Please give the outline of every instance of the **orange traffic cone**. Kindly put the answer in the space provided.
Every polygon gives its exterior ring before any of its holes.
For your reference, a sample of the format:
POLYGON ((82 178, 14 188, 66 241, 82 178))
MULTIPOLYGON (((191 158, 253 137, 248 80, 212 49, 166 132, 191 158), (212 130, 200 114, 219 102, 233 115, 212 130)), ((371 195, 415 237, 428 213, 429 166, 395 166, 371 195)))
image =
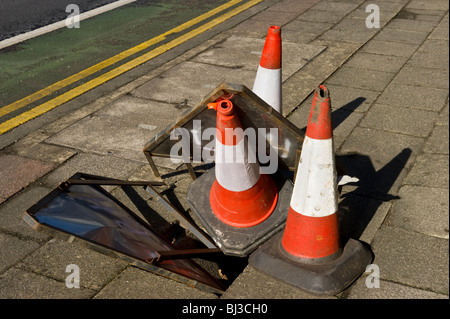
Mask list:
POLYGON ((210 202, 213 213, 223 222, 234 227, 249 227, 257 225, 269 217, 277 204, 277 188, 271 177, 260 173, 260 167, 255 156, 249 156, 249 152, 253 153, 253 149, 248 144, 232 102, 228 100, 223 100, 210 105, 217 110, 215 158, 216 163, 215 170, 216 179, 211 188, 210 195, 210 202))
POLYGON ((329 92, 325 86, 321 85, 316 90, 296 175, 289 211, 284 232, 277 235, 254 253, 250 258, 250 262, 254 267, 308 291, 321 294, 335 294, 343 289, 360 275, 371 261, 372 256, 369 250, 358 241, 350 239, 343 245, 340 237, 338 223, 338 199, 336 166, 334 153, 329 92))
POLYGON ((255 152, 256 143, 249 138, 254 136, 248 129, 255 130, 259 128, 251 125, 246 128, 245 135, 239 118, 243 111, 239 103, 246 103, 237 96, 226 94, 207 105, 209 109, 208 116, 216 120, 215 153, 215 165, 202 174, 189 185, 186 198, 194 218, 200 223, 224 254, 229 255, 243 257, 247 256, 284 227, 288 213, 293 184, 285 175, 278 171, 270 175, 261 173, 255 152))
POLYGON ((268 32, 254 83, 253 89, 252 91, 273 108, 280 113, 282 112, 282 93, 281 89, 282 77, 281 71, 282 65, 281 47, 282 49, 281 38, 281 28, 277 26, 271 26, 268 30, 268 32))

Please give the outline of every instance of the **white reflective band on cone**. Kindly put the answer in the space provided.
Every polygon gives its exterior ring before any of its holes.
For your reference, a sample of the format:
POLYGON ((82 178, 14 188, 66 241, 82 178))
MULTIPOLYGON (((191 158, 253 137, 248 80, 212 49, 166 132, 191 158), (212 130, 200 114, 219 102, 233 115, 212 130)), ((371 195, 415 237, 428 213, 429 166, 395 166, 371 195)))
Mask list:
POLYGON ((259 66, 252 91, 273 108, 281 114, 281 80, 281 69, 269 69, 259 66))
POLYGON ((295 181, 293 193, 290 206, 297 212, 303 215, 313 217, 324 217, 336 213, 338 206, 336 192, 337 194, 337 176, 335 168, 335 160, 333 150, 333 139, 319 140, 310 138, 305 136, 295 181))
POLYGON ((216 179, 221 186, 228 190, 238 192, 252 188, 258 181, 260 177, 259 165, 256 161, 256 156, 254 151, 250 146, 249 148, 245 147, 246 138, 244 138, 236 145, 223 145, 216 139, 215 171, 216 179))

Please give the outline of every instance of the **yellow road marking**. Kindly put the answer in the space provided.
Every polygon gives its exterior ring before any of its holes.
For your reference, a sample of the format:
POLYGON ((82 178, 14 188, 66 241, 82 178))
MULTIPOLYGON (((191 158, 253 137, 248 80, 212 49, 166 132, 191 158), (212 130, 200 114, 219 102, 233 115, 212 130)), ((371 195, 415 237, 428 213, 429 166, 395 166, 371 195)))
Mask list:
POLYGON ((208 30, 260 2, 264 0, 252 0, 206 23, 195 29, 188 32, 183 35, 140 56, 110 71, 75 88, 70 90, 63 94, 11 119, 0 124, 0 135, 15 127, 16 127, 48 111, 100 85, 161 54, 198 35, 208 30))
POLYGON ((0 108, 0 117, 10 113, 44 97, 56 91, 80 80, 118 62, 149 47, 158 43, 166 39, 169 35, 183 31, 196 24, 244 0, 232 0, 212 10, 176 27, 166 32, 140 44, 103 61, 75 74, 53 84, 26 97, 0 108))

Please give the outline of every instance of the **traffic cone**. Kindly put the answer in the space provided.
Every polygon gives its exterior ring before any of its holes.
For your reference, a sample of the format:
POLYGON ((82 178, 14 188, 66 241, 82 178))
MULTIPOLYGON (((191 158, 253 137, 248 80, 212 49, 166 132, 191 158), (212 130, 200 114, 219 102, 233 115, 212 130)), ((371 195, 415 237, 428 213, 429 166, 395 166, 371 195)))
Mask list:
POLYGON ((336 294, 345 288, 363 272, 372 259, 372 255, 369 249, 356 240, 350 239, 344 245, 340 238, 338 222, 338 199, 336 166, 334 153, 329 92, 325 86, 321 85, 316 89, 297 171, 287 219, 284 231, 276 236, 252 254, 249 261, 254 267, 305 290, 320 294, 336 294))
POLYGON ((282 61, 281 50, 282 46, 281 41, 281 28, 278 26, 270 26, 268 32, 254 83, 253 92, 273 108, 281 114, 282 110, 282 93, 281 89, 282 77, 281 71, 282 65, 282 61))
POLYGON ((276 184, 269 175, 260 174, 260 167, 256 159, 254 151, 245 136, 239 119, 230 100, 221 100, 216 103, 212 103, 208 106, 217 110, 215 153, 215 180, 210 191, 210 202, 213 213, 223 222, 234 227, 251 227, 261 223, 268 218, 276 206, 278 194, 276 184))

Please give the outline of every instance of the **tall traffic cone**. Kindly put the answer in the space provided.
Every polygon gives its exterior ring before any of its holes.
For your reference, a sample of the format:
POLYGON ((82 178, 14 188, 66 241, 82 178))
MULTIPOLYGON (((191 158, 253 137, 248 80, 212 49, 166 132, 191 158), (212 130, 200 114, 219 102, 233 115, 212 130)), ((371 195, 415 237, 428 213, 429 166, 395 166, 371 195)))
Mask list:
POLYGON ((257 72, 252 91, 273 108, 281 114, 282 110, 282 93, 281 89, 282 77, 281 71, 282 65, 282 59, 281 28, 278 26, 271 26, 269 27, 257 72))
POLYGON ((276 186, 271 177, 260 173, 260 168, 251 145, 247 145, 245 136, 239 119, 230 100, 222 100, 217 103, 213 103, 210 107, 214 108, 217 112, 215 152, 215 175, 216 179, 211 188, 210 195, 210 202, 213 213, 223 222, 234 227, 249 227, 257 225, 269 217, 276 205, 278 195, 276 186))
POLYGON ((315 92, 308 124, 296 175, 289 211, 284 232, 279 234, 255 251, 250 258, 250 264, 260 270, 310 292, 321 294, 336 294, 345 288, 363 272, 372 259, 372 255, 369 249, 356 240, 350 239, 344 245, 339 233, 337 178, 335 159, 333 148, 333 138, 329 92, 325 86, 321 85, 315 92))

